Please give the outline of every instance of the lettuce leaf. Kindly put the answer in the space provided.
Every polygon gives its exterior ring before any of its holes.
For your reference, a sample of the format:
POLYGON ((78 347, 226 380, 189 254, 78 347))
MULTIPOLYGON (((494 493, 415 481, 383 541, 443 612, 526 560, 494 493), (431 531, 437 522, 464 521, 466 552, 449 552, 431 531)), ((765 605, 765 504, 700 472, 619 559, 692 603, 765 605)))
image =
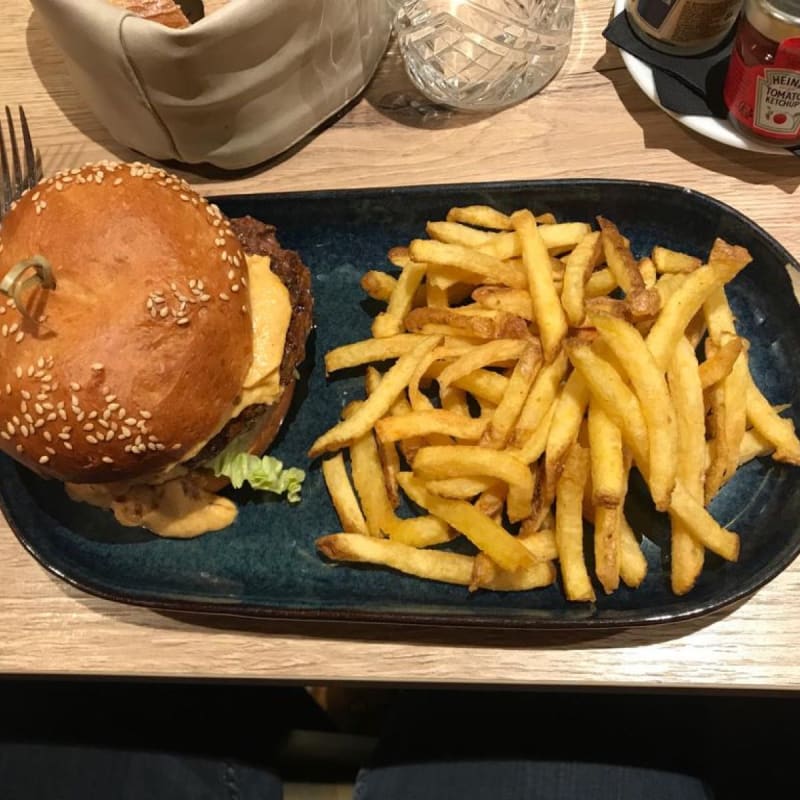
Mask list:
POLYGON ((246 481, 256 490, 268 491, 277 494, 286 494, 288 501, 292 503, 299 503, 302 483, 305 478, 305 472, 297 468, 284 468, 283 463, 274 457, 268 456, 259 457, 240 451, 236 452, 229 446, 218 455, 209 465, 217 477, 227 477, 234 488, 241 488, 246 481))

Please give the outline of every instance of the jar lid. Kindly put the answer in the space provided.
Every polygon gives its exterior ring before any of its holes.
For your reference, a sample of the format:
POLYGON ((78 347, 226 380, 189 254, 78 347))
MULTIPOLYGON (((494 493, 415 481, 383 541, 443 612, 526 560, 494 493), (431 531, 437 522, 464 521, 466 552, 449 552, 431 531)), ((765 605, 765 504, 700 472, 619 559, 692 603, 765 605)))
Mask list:
POLYGON ((800 20, 800 0, 770 0, 763 5, 770 6, 776 11, 784 15, 789 18, 800 20))
POLYGON ((780 42, 788 38, 800 36, 800 0, 750 0, 746 7, 746 14, 750 22, 764 35, 776 42, 780 42))

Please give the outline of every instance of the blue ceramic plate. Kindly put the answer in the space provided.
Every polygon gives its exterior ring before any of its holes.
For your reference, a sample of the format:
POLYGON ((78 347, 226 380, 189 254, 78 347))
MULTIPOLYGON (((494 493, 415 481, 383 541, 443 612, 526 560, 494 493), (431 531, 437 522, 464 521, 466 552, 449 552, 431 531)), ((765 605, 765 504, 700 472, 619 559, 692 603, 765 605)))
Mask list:
POLYGON ((335 422, 344 403, 363 394, 360 374, 326 379, 321 358, 327 349, 368 336, 373 305, 358 288, 364 270, 384 266, 386 250, 423 233, 425 220, 442 218, 452 205, 487 203, 508 211, 522 207, 553 211, 559 219, 591 220, 599 213, 615 221, 640 256, 657 243, 704 256, 717 235, 750 249, 755 261, 730 285, 729 294, 742 334, 752 342, 751 363, 756 380, 772 403, 791 403, 798 423, 800 317, 789 274, 798 265, 771 237, 737 212, 708 197, 674 186, 622 181, 576 180, 225 197, 217 200, 229 216, 248 214, 276 224, 283 246, 298 250, 314 274, 317 326, 292 411, 272 452, 309 473, 298 507, 240 492, 241 514, 233 527, 189 541, 162 540, 137 529, 119 528, 108 513, 69 501, 60 485, 40 480, 5 457, 0 462, 0 498, 5 514, 22 543, 46 568, 86 591, 117 600, 162 608, 269 617, 507 627, 604 627, 673 621, 708 612, 747 596, 785 568, 800 551, 800 471, 763 458, 743 467, 710 507, 716 519, 741 533, 741 561, 729 565, 711 555, 695 589, 685 598, 672 595, 668 581, 668 530, 664 516, 655 514, 640 486, 632 485, 627 510, 633 528, 646 534, 644 546, 650 569, 639 590, 622 589, 608 598, 599 590, 596 605, 566 603, 560 586, 518 594, 467 593, 466 589, 423 581, 378 568, 331 565, 315 553, 315 537, 339 529, 317 464, 309 464, 304 453, 313 439, 335 422))

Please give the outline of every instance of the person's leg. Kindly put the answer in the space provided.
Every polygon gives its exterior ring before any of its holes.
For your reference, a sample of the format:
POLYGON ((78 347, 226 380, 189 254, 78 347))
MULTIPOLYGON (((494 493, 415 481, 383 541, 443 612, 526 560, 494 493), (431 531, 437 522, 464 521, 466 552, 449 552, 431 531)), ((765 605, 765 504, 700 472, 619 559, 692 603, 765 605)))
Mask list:
POLYGON ((713 796, 700 780, 691 776, 665 771, 617 765, 568 762, 504 761, 500 759, 488 761, 437 761, 401 764, 362 770, 356 782, 354 800, 485 800, 709 800, 713 796))
POLYGON ((267 769, 247 765, 231 759, 176 753, 55 744, 0 743, 0 797, 16 800, 164 800, 282 800, 282 784, 277 775, 267 769))

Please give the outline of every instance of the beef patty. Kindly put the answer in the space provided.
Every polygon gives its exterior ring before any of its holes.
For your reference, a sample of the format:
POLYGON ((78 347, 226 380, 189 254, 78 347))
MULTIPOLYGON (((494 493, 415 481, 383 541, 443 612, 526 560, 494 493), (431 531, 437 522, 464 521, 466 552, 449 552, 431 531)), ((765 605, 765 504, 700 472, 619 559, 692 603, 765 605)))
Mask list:
POLYGON ((190 467, 198 467, 218 454, 233 440, 253 426, 259 426, 258 442, 266 449, 278 431, 288 408, 294 385, 296 368, 304 360, 306 342, 312 326, 313 302, 310 273, 296 252, 282 249, 277 239, 275 227, 264 223, 249 216, 231 219, 231 225, 247 255, 269 256, 271 270, 287 288, 292 308, 280 369, 280 384, 283 388, 282 396, 272 405, 259 404, 245 408, 239 416, 233 419, 214 437, 208 442, 201 452, 186 464, 190 467))

